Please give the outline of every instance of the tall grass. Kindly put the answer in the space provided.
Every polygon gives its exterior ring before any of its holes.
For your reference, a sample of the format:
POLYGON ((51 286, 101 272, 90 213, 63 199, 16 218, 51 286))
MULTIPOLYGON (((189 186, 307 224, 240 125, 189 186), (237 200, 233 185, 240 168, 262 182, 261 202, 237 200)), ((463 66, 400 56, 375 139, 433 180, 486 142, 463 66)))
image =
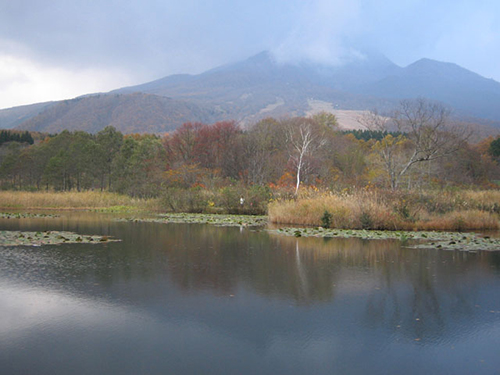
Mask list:
POLYGON ((137 199, 127 196, 114 193, 90 191, 82 192, 29 192, 7 191, 0 191, 0 208, 19 209, 97 209, 115 207, 127 207, 139 209, 149 209, 151 210, 155 208, 155 201, 151 200, 137 199))
POLYGON ((437 192, 410 192, 358 191, 353 193, 320 193, 301 197, 296 200, 281 200, 273 202, 269 205, 269 218, 271 223, 319 226, 323 223, 321 219, 327 211, 331 215, 332 227, 342 229, 417 230, 453 230, 451 231, 498 229, 500 225, 499 219, 500 209, 500 191, 467 191, 451 193, 437 192))

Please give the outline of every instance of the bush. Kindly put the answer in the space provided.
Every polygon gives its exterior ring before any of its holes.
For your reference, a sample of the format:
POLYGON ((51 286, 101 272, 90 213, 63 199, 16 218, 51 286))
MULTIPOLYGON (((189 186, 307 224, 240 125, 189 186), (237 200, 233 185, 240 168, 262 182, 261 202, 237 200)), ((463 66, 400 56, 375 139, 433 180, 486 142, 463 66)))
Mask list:
POLYGON ((208 200, 209 197, 204 196, 202 189, 198 187, 188 189, 174 188, 169 188, 163 191, 160 201, 163 209, 174 212, 201 213, 206 209, 208 200))
POLYGON ((243 187, 233 186, 227 186, 214 191, 200 187, 188 188, 168 188, 164 190, 161 196, 161 205, 164 210, 175 212, 202 213, 225 213, 232 214, 263 215, 267 213, 267 209, 268 203, 272 195, 269 188, 261 186, 253 186, 247 189, 243 187), (240 198, 244 199, 243 204, 241 204, 240 198))
POLYGON ((321 221, 322 227, 326 228, 330 228, 330 227, 332 223, 332 214, 325 210, 321 219, 321 221))
POLYGON ((218 201, 219 205, 225 209, 229 213, 237 213, 234 211, 238 211, 240 204, 240 198, 242 195, 236 187, 228 186, 221 189, 218 201))
POLYGON ((269 202, 272 197, 272 193, 270 188, 266 186, 254 185, 247 190, 245 194, 247 198, 243 207, 246 213, 253 214, 258 214, 262 215, 267 214, 267 210, 269 202))
POLYGON ((363 211, 360 216, 360 220, 361 228, 364 229, 373 229, 373 221, 369 213, 363 211))

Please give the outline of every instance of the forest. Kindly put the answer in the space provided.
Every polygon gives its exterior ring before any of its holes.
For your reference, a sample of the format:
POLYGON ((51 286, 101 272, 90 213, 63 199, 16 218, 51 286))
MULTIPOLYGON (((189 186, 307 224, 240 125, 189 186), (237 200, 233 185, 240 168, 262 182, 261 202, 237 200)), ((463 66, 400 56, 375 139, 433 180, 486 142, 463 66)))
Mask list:
POLYGON ((372 190, 392 192, 440 191, 458 189, 497 189, 500 178, 500 138, 487 138, 473 144, 469 140, 470 132, 451 123, 445 108, 425 101, 402 102, 398 111, 387 117, 371 112, 360 120, 369 130, 341 131, 334 115, 323 113, 308 118, 300 117, 280 119, 267 118, 244 130, 233 120, 211 124, 185 123, 174 131, 161 136, 150 134, 123 134, 109 126, 95 134, 78 131, 50 135, 34 143, 22 139, 4 142, 0 148, 0 189, 5 190, 50 191, 81 191, 94 190, 114 192, 142 198, 160 198, 164 209, 173 211, 266 213, 269 201, 279 199, 293 199, 312 192, 351 192, 372 190), (241 197, 246 204, 240 204, 241 197))
POLYGON ((31 132, 26 131, 22 132, 17 132, 5 130, 1 130, 3 131, 0 131, 0 146, 5 143, 14 142, 22 143, 26 143, 32 145, 34 142, 34 140, 30 133, 31 132))

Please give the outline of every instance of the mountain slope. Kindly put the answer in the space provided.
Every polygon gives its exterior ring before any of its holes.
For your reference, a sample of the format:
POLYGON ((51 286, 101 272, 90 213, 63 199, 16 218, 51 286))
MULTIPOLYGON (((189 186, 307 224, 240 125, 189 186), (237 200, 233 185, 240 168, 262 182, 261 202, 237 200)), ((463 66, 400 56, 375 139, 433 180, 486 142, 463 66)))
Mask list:
POLYGON ((149 94, 135 93, 133 94, 103 94, 85 97, 59 102, 35 117, 21 124, 18 128, 25 130, 50 132, 55 133, 65 129, 72 130, 83 130, 89 132, 97 132, 108 125, 112 126, 125 133, 155 133, 171 131, 185 122, 191 121, 212 122, 214 117, 206 110, 195 104, 149 94))
POLYGON ((365 83, 370 83, 390 74, 395 74, 400 68, 384 57, 356 62, 340 67, 334 67, 305 62, 298 64, 277 64, 268 52, 263 52, 246 60, 216 68, 198 75, 180 75, 172 76, 137 86, 123 88, 115 91, 121 93, 142 92, 188 100, 213 107, 221 119, 235 119, 242 122, 247 122, 268 116, 303 115, 310 109, 309 102, 311 98, 332 102, 336 108, 351 109, 363 109, 384 106, 383 102, 374 97, 352 92, 351 89, 365 83))
POLYGON ((383 56, 379 55, 368 55, 363 58, 338 67, 320 65, 309 62, 294 64, 277 64, 269 53, 264 52, 244 61, 220 67, 198 75, 182 75, 172 76, 138 86, 120 89, 116 92, 145 92, 158 95, 187 99, 212 106, 218 111, 219 116, 243 121, 254 120, 265 114, 269 116, 292 115, 302 115, 311 110, 310 99, 328 102, 334 109, 361 110, 377 108, 381 110, 391 109, 402 99, 424 97, 442 102, 453 109, 456 115, 463 117, 476 117, 500 122, 500 83, 484 77, 453 64, 424 59, 418 61, 404 68, 399 67, 383 56))
POLYGON ((467 70, 455 64, 436 61, 428 59, 422 59, 401 70, 397 74, 389 76, 377 82, 363 86, 357 91, 380 97, 384 97, 397 99, 423 97, 440 101, 454 108, 458 114, 500 121, 500 115, 500 83, 491 79, 487 79, 477 74, 467 70))
POLYGON ((38 103, 29 105, 19 106, 11 108, 0 110, 0 129, 5 129, 12 128, 37 115, 47 108, 56 103, 54 102, 45 102, 43 103, 38 103))

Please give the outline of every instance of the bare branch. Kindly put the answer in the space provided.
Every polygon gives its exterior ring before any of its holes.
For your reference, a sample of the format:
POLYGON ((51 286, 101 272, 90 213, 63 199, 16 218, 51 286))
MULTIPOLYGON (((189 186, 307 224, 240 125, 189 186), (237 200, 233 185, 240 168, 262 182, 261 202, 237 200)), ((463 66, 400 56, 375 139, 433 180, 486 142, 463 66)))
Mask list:
POLYGON ((371 112, 364 120, 368 128, 387 130, 387 124, 394 124, 403 135, 396 139, 389 135, 382 141, 377 143, 375 149, 384 161, 385 168, 391 179, 391 185, 393 189, 397 188, 400 179, 416 164, 423 162, 428 162, 451 154, 457 151, 466 139, 467 131, 458 127, 452 127, 448 124, 449 112, 445 107, 437 103, 423 99, 407 100, 401 102, 399 107, 393 114, 390 119, 384 120, 375 112, 371 112), (404 143, 408 148, 402 147, 404 143), (402 142, 406 139, 406 143, 402 142))

